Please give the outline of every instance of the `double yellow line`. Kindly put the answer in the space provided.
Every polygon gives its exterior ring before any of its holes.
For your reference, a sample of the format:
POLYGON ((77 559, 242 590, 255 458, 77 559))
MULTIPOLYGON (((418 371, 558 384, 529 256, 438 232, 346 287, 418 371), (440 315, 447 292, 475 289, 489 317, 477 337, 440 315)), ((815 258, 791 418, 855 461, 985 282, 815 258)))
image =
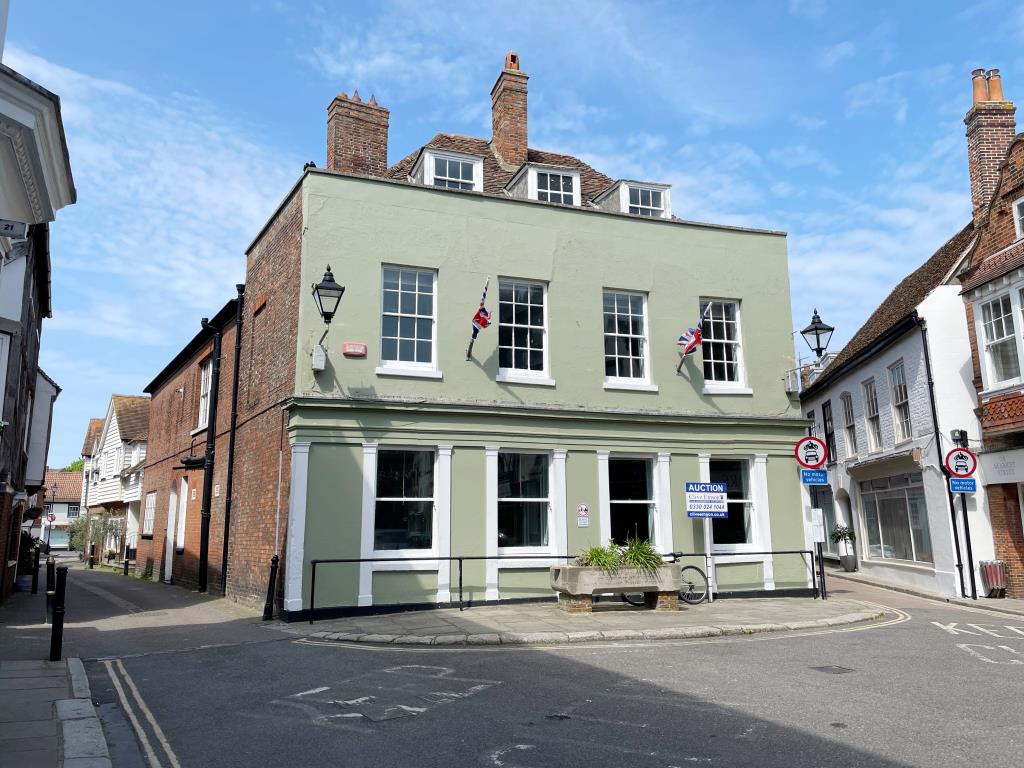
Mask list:
POLYGON ((138 714, 129 699, 121 680, 123 679, 143 716, 149 723, 156 741, 169 761, 170 768, 181 768, 181 765, 163 732, 121 660, 117 659, 103 662, 111 679, 122 706, 145 752, 150 768, 164 768, 154 748, 146 731, 140 722, 138 714))

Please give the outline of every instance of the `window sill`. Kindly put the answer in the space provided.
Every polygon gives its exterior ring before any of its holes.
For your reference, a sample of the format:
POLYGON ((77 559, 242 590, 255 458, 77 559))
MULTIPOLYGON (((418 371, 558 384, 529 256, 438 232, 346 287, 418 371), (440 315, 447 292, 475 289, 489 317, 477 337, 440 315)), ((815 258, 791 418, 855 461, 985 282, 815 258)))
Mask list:
POLYGON ((497 375, 495 381, 501 383, 507 383, 524 384, 538 386, 556 387, 556 380, 545 376, 533 376, 520 374, 513 371, 505 370, 499 370, 497 375))
POLYGON ((658 386, 647 382, 634 382, 617 380, 611 381, 605 380, 603 387, 606 390, 637 391, 658 393, 659 389, 658 386))
POLYGON ((910 571, 914 571, 928 573, 934 573, 935 569, 934 565, 920 562, 872 557, 863 557, 861 561, 864 565, 893 567, 910 571))
POLYGON ((984 389, 978 396, 983 400, 1002 395, 1007 394, 1024 389, 1024 381, 1017 379, 1001 383, 989 389, 984 389))
POLYGON ((190 432, 190 436, 193 437, 204 432, 208 429, 208 425, 204 425, 194 429, 190 432))
POLYGON ((380 376, 389 376, 415 378, 436 379, 443 379, 443 374, 440 370, 396 367, 380 366, 375 369, 375 373, 380 376))
POLYGON ((754 394, 753 389, 748 387, 744 387, 732 385, 709 384, 705 383, 702 393, 705 395, 742 395, 749 396, 754 394))

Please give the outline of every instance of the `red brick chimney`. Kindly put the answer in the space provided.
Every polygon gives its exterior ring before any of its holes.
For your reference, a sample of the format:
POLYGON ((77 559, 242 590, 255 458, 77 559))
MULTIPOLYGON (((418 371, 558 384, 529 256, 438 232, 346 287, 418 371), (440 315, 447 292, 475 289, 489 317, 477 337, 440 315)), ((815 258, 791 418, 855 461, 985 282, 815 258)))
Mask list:
POLYGON ((973 104, 965 118, 974 224, 978 225, 985 214, 998 182, 999 167, 1005 158, 1006 152, 1015 135, 1015 105, 1004 99, 999 69, 988 70, 977 69, 972 72, 973 104))
POLYGON ((509 51, 505 58, 504 68, 491 91, 492 101, 492 145, 503 162, 510 167, 518 167, 527 161, 527 75, 520 71, 520 64, 518 54, 509 51))
POLYGON ((374 97, 364 103, 356 91, 350 99, 343 91, 335 97, 328 108, 327 133, 327 169, 383 177, 387 169, 387 153, 389 118, 389 111, 378 105, 374 97))

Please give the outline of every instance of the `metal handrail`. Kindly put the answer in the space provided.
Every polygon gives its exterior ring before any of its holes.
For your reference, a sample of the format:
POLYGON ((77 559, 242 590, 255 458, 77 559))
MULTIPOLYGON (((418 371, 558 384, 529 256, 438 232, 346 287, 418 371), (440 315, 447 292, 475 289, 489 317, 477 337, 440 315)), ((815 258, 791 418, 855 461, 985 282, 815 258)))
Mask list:
MULTIPOLYGON (((463 591, 463 561, 510 560, 552 560, 557 561, 574 559, 578 555, 523 555, 432 556, 414 557, 355 558, 315 558, 310 561, 311 571, 309 623, 315 623, 315 595, 317 566, 321 564, 355 564, 381 562, 415 562, 419 561, 432 562, 440 561, 451 562, 458 562, 459 611, 465 610, 463 591)), ((780 550, 778 551, 722 553, 697 553, 675 552, 664 553, 661 557, 671 557, 673 563, 684 557, 703 557, 705 561, 705 574, 709 569, 709 563, 712 558, 733 556, 798 554, 811 556, 810 567, 813 593, 817 596, 818 590, 815 574, 815 556, 813 550, 780 550)), ((824 588, 824 570, 822 569, 821 580, 824 588)))

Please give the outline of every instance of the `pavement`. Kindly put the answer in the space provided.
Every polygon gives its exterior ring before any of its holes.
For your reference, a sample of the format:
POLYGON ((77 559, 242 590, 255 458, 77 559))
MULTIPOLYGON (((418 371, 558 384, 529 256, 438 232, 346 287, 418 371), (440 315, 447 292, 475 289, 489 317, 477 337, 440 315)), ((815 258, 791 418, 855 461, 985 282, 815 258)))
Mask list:
POLYGON ((617 602, 598 602, 591 613, 568 613, 553 603, 525 603, 476 607, 463 611, 454 608, 356 617, 287 625, 286 632, 329 641, 409 645, 520 645, 635 640, 669 640, 809 629, 853 624, 880 619, 884 610, 859 601, 840 598, 826 601, 796 598, 760 598, 756 599, 724 599, 672 611, 658 612, 617 602))

